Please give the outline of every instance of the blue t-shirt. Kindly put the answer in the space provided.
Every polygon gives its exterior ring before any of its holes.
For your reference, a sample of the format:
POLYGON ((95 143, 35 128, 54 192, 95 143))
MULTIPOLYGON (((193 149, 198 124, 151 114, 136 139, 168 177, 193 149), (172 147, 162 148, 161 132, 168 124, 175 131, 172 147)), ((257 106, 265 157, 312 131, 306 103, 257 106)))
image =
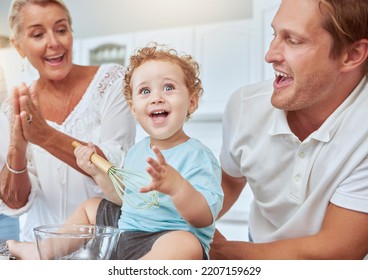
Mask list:
MULTIPOLYGON (((126 189, 122 212, 119 222, 119 228, 124 231, 136 231, 153 232, 169 230, 183 230, 191 232, 200 240, 207 254, 208 254, 210 246, 215 229, 215 221, 223 203, 223 192, 221 186, 221 169, 217 160, 209 148, 204 145, 197 139, 189 139, 189 140, 170 149, 161 151, 168 163, 174 168, 198 191, 204 196, 211 210, 213 217, 213 222, 210 226, 202 228, 196 228, 187 223, 179 214, 171 200, 170 196, 157 192, 159 200, 159 207, 141 208, 134 207, 131 203, 125 203, 125 200, 133 201, 134 205, 138 204, 143 201, 129 191, 130 187, 126 189)), ((146 186, 151 180, 151 177, 147 174, 146 169, 148 164, 145 160, 149 157, 156 158, 150 146, 150 138, 146 137, 131 148, 128 152, 125 161, 124 170, 133 172, 128 177, 133 183, 135 174, 140 174, 136 181, 138 187, 146 186), (146 180, 142 180, 141 176, 146 177, 146 180)), ((153 194, 146 193, 147 199, 153 194)))

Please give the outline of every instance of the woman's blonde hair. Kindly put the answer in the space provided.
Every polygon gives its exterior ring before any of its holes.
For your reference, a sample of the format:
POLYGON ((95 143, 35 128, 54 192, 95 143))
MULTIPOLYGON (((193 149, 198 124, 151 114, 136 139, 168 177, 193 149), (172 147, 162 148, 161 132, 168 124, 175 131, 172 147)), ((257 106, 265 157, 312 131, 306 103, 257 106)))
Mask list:
POLYGON ((8 18, 8 22, 11 33, 11 38, 18 40, 20 35, 20 33, 23 27, 23 22, 21 14, 22 9, 26 6, 30 4, 39 5, 46 5, 52 3, 59 5, 67 14, 68 21, 70 26, 72 25, 72 21, 71 16, 69 10, 65 4, 63 0, 13 0, 10 6, 8 18))

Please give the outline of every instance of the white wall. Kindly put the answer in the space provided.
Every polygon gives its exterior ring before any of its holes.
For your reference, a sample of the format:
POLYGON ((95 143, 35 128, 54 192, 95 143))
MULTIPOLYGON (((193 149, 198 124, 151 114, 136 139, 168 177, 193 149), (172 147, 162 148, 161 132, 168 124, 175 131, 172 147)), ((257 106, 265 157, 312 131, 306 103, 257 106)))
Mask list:
MULTIPOLYGON (((72 16, 74 33, 76 39, 94 37, 122 33, 182 26, 208 23, 222 21, 246 19, 252 17, 252 0, 147 0, 64 0, 70 11, 72 16)), ((7 20, 7 16, 11 0, 0 0, 0 35, 8 35, 7 20)))

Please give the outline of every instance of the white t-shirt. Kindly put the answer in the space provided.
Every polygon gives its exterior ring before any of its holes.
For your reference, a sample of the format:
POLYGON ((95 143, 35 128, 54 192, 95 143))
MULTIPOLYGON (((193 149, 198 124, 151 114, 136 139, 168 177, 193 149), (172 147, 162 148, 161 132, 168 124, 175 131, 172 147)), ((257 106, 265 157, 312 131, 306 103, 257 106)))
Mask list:
POLYGON ((368 98, 367 78, 364 78, 353 92, 345 101, 324 123, 321 127, 302 142, 292 133, 288 125, 284 111, 274 108, 271 104, 271 96, 273 91, 272 82, 270 81, 242 88, 235 92, 228 102, 223 121, 223 144, 220 156, 220 162, 224 171, 234 177, 246 177, 254 196, 251 208, 249 226, 252 239, 256 242, 268 242, 281 239, 305 236, 319 232, 329 202, 347 209, 368 213, 368 98))
MULTIPOLYGON (((81 100, 67 118, 61 125, 48 121, 49 125, 66 134, 86 142, 90 141, 99 146, 109 161, 118 166, 122 165, 127 150, 134 144, 136 127, 134 118, 131 114, 123 93, 123 83, 124 67, 115 64, 101 65, 81 100)), ((39 225, 63 223, 80 204, 89 198, 95 196, 103 196, 102 191, 91 178, 80 173, 38 146, 30 144, 27 150, 28 170, 32 187, 27 204, 19 209, 11 209, 0 199, 0 213, 15 216, 27 213, 26 220, 21 230, 21 240, 26 241, 34 240, 33 228, 39 225)), ((0 160, 6 158, 7 148, 7 143, 1 141, 0 160)), ((4 120, 0 120, 1 131, 3 135, 3 127, 8 127, 4 120)))
MULTIPOLYGON (((217 160, 211 151, 197 139, 191 138, 185 142, 168 149, 161 151, 164 156, 166 161, 182 175, 192 186, 196 190, 201 193, 207 202, 213 217, 214 222, 222 207, 223 199, 223 191, 221 187, 221 169, 217 160)), ((158 193, 159 207, 144 208, 138 208, 130 204, 123 200, 122 211, 118 224, 120 229, 124 231, 136 231, 155 232, 169 230, 182 230, 192 232, 199 240, 204 248, 207 255, 209 251, 210 245, 215 229, 215 222, 206 227, 196 228, 185 221, 177 211, 171 197, 162 193, 158 193)), ((135 145, 128 151, 124 167, 127 170, 134 170, 134 174, 130 175, 127 181, 125 196, 139 205, 140 199, 134 194, 134 190, 142 185, 146 185, 150 182, 151 178, 146 172, 147 164, 146 160, 148 157, 157 158, 150 147, 150 138, 147 136, 135 145), (141 178, 137 179, 136 174, 139 176, 148 176, 145 180, 141 178)))

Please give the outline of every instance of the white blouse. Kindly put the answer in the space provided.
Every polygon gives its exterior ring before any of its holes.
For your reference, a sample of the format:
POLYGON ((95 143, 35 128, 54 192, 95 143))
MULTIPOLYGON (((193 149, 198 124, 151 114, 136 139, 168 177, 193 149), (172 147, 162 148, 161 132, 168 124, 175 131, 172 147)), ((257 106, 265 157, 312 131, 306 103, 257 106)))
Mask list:
MULTIPOLYGON (((119 167, 123 164, 125 153, 134 143, 136 125, 123 94, 123 82, 124 68, 116 64, 101 65, 95 76, 81 100, 67 118, 61 125, 48 121, 49 125, 66 134, 86 142, 90 141, 100 147, 109 161, 119 167)), ((27 212, 26 217, 21 227, 21 241, 34 241, 33 228, 39 225, 63 223, 80 204, 87 199, 94 196, 103 196, 102 191, 91 178, 80 173, 65 163, 55 157, 39 146, 30 144, 27 151, 28 169, 32 187, 27 204, 19 209, 11 209, 0 199, 0 213, 13 216, 18 216, 27 212)), ((7 148, 0 147, 0 168, 5 162, 6 156, 7 148)), ((4 126, 8 129, 8 123, 4 124, 0 117, 1 132, 4 126)), ((3 140, 0 145, 6 145, 3 140)))

